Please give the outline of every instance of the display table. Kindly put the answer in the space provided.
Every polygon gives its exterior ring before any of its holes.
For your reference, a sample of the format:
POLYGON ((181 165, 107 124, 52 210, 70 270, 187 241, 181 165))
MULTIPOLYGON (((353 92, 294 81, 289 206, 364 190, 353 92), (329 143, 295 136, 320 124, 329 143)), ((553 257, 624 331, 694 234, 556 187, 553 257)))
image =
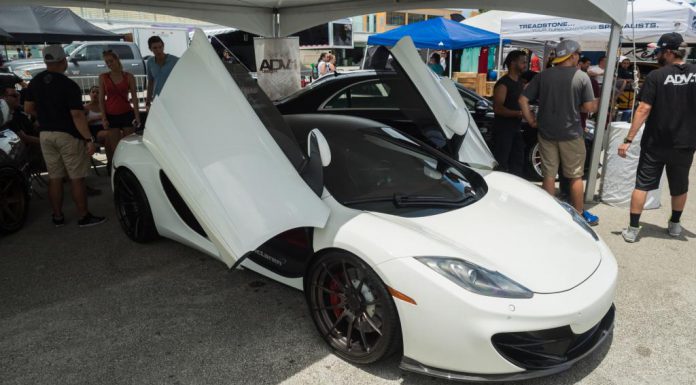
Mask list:
MULTIPOLYGON (((618 147, 623 141, 630 129, 630 123, 626 122, 612 122, 609 127, 609 142, 607 151, 606 164, 603 165, 603 187, 601 191, 601 201, 615 207, 630 208, 631 196, 635 186, 636 174, 640 152, 640 143, 642 136, 644 127, 641 127, 628 151, 626 158, 621 158, 618 154, 618 147)), ((660 188, 649 192, 647 198, 644 209, 655 209, 660 207, 661 190, 665 182, 665 177, 664 172, 660 183, 660 188)))

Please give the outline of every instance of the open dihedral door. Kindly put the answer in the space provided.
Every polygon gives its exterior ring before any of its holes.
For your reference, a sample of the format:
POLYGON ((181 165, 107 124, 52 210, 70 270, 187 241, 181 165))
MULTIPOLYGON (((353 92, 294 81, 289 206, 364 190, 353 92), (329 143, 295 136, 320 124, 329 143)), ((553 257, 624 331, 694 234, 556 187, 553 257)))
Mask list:
POLYGON ((450 79, 437 76, 428 68, 418 54, 411 38, 407 36, 399 41, 390 51, 395 60, 414 84, 427 104, 438 123, 444 135, 450 140, 455 134, 464 136, 459 152, 459 161, 492 169, 496 162, 455 86, 450 79))
POLYGON ((143 139, 149 149, 219 251, 221 259, 229 266, 274 236, 290 229, 301 227, 324 227, 330 210, 308 186, 298 172, 303 156, 295 140, 276 141, 257 112, 214 51, 202 31, 196 31, 190 47, 175 66, 162 92, 152 105, 143 139))

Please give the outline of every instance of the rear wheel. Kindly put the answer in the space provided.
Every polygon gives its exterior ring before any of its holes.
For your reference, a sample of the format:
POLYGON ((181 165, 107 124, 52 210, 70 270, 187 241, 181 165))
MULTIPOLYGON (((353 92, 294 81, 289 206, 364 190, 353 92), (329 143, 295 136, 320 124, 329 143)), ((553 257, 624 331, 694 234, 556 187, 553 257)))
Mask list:
POLYGON ((156 239, 158 235, 148 200, 146 195, 136 176, 129 170, 125 168, 119 168, 114 175, 114 200, 118 217, 122 228, 128 237, 137 242, 144 243, 156 239))
POLYGON ((305 281, 305 291, 312 318, 320 333, 337 355, 350 362, 360 364, 369 364, 387 357, 401 347, 401 336, 400 323, 395 305, 385 285, 373 270, 361 260, 351 254, 342 252, 330 252, 317 259, 310 268, 305 281))
POLYGON ((537 142, 528 149, 527 155, 527 164, 528 172, 531 178, 537 181, 543 180, 540 146, 538 142, 537 142))
POLYGON ((17 231, 22 228, 27 217, 29 197, 27 182, 26 178, 22 172, 12 167, 0 168, 0 233, 12 233, 17 231))

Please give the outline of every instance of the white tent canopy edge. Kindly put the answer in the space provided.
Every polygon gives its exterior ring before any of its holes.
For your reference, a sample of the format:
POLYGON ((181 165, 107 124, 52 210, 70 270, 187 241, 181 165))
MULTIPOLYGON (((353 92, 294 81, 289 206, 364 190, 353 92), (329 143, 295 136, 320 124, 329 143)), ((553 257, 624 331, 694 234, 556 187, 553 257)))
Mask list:
POLYGON ((236 28, 263 36, 285 36, 325 22, 342 18, 384 11, 430 8, 476 8, 480 7, 521 12, 553 14, 563 17, 570 17, 599 22, 624 24, 626 15, 626 0, 536 0, 532 1, 504 0, 360 0, 349 1, 345 0, 254 0, 192 0, 188 1, 174 0, 50 0, 38 1, 2 0, 0 4, 4 4, 89 7, 153 12, 196 19, 236 28))

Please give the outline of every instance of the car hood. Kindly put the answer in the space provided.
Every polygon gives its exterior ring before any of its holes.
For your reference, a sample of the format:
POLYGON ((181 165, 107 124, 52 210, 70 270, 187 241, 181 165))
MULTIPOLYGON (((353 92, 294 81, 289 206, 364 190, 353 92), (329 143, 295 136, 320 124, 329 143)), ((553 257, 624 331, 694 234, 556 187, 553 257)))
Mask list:
POLYGON ((381 214, 374 214, 388 221, 397 223, 426 236, 434 241, 446 244, 450 250, 455 250, 458 255, 443 255, 447 257, 459 257, 488 269, 499 272, 537 293, 552 293, 570 290, 584 281, 596 270, 602 260, 599 244, 586 230, 573 221, 572 217, 551 197, 541 189, 519 178, 493 171, 485 177, 490 190, 481 200, 463 208, 442 214, 417 218, 407 218, 381 214))

